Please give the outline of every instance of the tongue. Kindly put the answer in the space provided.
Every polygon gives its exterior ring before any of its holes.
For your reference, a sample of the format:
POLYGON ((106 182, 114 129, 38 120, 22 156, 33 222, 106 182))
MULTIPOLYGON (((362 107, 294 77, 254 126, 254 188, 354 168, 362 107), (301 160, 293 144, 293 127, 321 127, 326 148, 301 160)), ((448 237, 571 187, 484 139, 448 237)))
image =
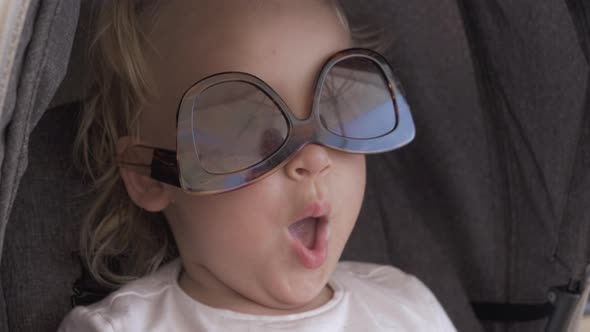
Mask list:
POLYGON ((294 223, 289 226, 289 230, 292 235, 296 238, 306 247, 311 250, 315 243, 316 228, 317 222, 315 218, 307 218, 300 221, 294 223))

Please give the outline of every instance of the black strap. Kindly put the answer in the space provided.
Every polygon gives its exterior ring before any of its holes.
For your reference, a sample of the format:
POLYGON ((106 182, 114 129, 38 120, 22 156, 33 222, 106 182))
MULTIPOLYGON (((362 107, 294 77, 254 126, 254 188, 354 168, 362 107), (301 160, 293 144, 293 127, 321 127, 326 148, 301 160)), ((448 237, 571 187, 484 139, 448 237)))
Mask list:
POLYGON ((175 186, 180 187, 178 166, 176 159, 176 151, 171 151, 159 149, 158 150, 154 150, 154 154, 152 159, 151 168, 151 177, 159 181, 175 186))
POLYGON ((110 294, 114 290, 106 287, 98 283, 90 274, 81 259, 78 252, 73 252, 71 256, 79 262, 81 269, 81 274, 74 283, 72 288, 71 305, 73 307, 80 305, 86 306, 92 304, 101 300, 110 294))
POLYGON ((483 302, 472 302, 472 307, 478 319, 488 321, 513 322, 532 321, 550 317, 554 311, 555 307, 551 302, 548 302, 540 304, 521 304, 505 303, 483 302))

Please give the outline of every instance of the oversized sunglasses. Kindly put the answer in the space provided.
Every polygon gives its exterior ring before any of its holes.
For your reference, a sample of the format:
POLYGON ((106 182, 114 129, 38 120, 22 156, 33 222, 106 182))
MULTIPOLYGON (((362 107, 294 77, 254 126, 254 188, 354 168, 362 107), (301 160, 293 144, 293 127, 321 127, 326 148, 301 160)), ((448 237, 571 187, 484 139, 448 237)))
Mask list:
POLYGON ((332 56, 322 68, 316 83, 311 114, 305 120, 295 117, 285 102, 268 84, 253 75, 239 72, 225 72, 206 77, 189 88, 182 97, 177 114, 177 151, 142 145, 133 145, 122 154, 119 161, 122 166, 132 167, 143 174, 162 182, 182 188, 186 193, 201 194, 219 193, 239 188, 264 178, 285 163, 307 144, 314 143, 345 152, 366 154, 390 151, 409 143, 415 137, 415 129, 410 110, 396 82, 391 68, 383 56, 371 50, 355 48, 342 51, 332 56))

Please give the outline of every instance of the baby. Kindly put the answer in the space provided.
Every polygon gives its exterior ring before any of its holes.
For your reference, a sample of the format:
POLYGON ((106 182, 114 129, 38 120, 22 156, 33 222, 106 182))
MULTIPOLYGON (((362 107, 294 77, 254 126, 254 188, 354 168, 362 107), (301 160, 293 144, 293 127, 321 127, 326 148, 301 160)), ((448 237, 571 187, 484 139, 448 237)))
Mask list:
POLYGON ((91 86, 76 143, 83 163, 95 184, 97 196, 82 229, 81 252, 89 271, 100 283, 120 288, 98 303, 85 307, 77 307, 61 322, 61 331, 456 331, 437 300, 419 280, 390 266, 338 261, 359 213, 365 188, 365 154, 389 151, 411 142, 415 133, 409 109, 394 80, 391 68, 377 52, 357 47, 340 6, 333 0, 177 0, 155 1, 120 0, 101 2, 98 33, 93 43, 91 86))

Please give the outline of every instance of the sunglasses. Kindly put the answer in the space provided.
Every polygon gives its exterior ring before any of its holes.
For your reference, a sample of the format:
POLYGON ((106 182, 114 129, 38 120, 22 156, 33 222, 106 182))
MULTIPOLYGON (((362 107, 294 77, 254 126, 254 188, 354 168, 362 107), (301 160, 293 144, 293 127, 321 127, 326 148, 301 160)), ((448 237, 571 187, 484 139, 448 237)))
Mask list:
POLYGON ((120 166, 133 168, 137 171, 156 180, 178 187, 191 194, 206 194, 219 193, 240 188, 263 178, 278 169, 307 144, 313 143, 348 153, 371 154, 394 150, 411 142, 416 134, 410 110, 394 78, 392 70, 383 56, 371 50, 355 48, 341 51, 331 57, 323 66, 316 83, 311 114, 306 120, 295 117, 281 97, 265 82, 250 74, 238 72, 225 72, 206 77, 189 88, 182 97, 177 114, 177 151, 142 145, 131 145, 119 158, 120 166))

